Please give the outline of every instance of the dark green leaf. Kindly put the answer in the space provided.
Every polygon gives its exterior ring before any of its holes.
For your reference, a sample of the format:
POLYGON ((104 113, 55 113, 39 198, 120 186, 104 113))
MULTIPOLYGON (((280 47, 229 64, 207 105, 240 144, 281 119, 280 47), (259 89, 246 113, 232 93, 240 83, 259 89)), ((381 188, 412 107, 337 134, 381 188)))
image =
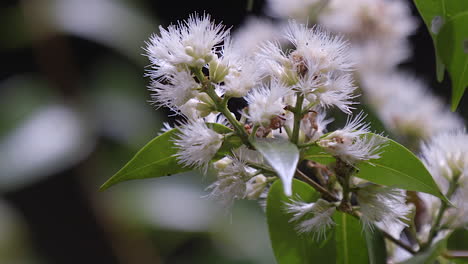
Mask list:
POLYGON ((446 239, 442 239, 433 245, 427 250, 422 252, 415 255, 411 258, 399 264, 434 264, 438 256, 446 249, 447 241, 446 239))
POLYGON ((366 242, 366 238, 362 228, 361 222, 359 220, 348 214, 342 213, 337 211, 334 215, 333 218, 336 224, 335 231, 336 247, 336 251, 337 263, 344 264, 350 264, 352 263, 361 264, 369 263, 368 251, 366 242))
POLYGON ((468 230, 467 230, 463 228, 459 228, 461 229, 456 229, 450 236, 448 239, 448 249, 453 250, 457 250, 468 251, 468 230))
MULTIPOLYGON (((388 144, 382 148, 381 158, 359 163, 357 166, 359 170, 356 176, 369 181, 379 184, 408 190, 428 193, 436 196, 448 202, 446 198, 441 192, 430 174, 422 162, 410 151, 403 146, 388 138, 388 144)), ((371 133, 368 133, 368 136, 373 136, 380 137, 382 136, 371 133)))
POLYGON ((172 129, 157 137, 152 140, 147 144, 120 170, 101 186, 101 191, 119 182, 130 180, 166 176, 191 170, 191 168, 184 167, 178 164, 176 158, 173 156, 177 151, 172 140, 174 136, 178 133, 178 129, 172 129))
MULTIPOLYGON (((455 111, 464 93, 466 86, 468 86, 468 12, 464 12, 456 15, 446 21, 437 38, 438 53, 450 74, 452 81, 452 110, 455 111)), ((468 2, 468 1, 459 1, 462 2, 468 2)))
POLYGON ((303 155, 304 159, 311 160, 320 163, 325 164, 329 164, 333 162, 335 162, 335 158, 331 155, 325 152, 322 148, 315 144, 307 148, 303 153, 303 155))
POLYGON ((369 264, 377 264, 386 263, 387 261, 387 253, 386 249, 385 240, 380 230, 376 228, 377 229, 371 230, 373 231, 368 230, 364 230, 365 235, 368 249, 369 260, 369 264))
MULTIPOLYGON (((101 186, 101 190, 106 189, 115 184, 123 181, 148 178, 167 176, 192 170, 192 168, 184 167, 178 163, 176 157, 173 155, 177 153, 177 149, 173 143, 173 139, 179 131, 177 127, 153 139, 147 144, 120 170, 101 186)), ((233 136, 228 138, 223 144, 220 151, 227 151, 237 146, 236 137, 233 136)), ((219 133, 229 133, 233 130, 219 124, 214 123, 209 125, 211 128, 219 133)))
POLYGON ((468 83, 468 79, 464 73, 464 68, 466 68, 467 59, 467 52, 463 53, 463 41, 468 38, 466 24, 466 20, 457 17, 468 11, 468 1, 460 0, 414 0, 415 3, 432 37, 435 49, 436 57, 436 71, 438 80, 442 81, 445 67, 447 67, 449 73, 452 79, 452 110, 455 110, 461 98, 468 83))
POLYGON ((289 141, 284 139, 274 139, 268 138, 262 139, 262 138, 256 140, 252 143, 257 150, 262 154, 265 159, 271 166, 276 172, 282 181, 284 185, 284 191, 287 196, 290 196, 292 193, 292 180, 294 176, 299 158, 299 151, 297 147, 289 141))
MULTIPOLYGON (((403 189, 428 193, 436 196, 448 202, 446 198, 440 191, 437 185, 423 163, 410 151, 395 141, 388 139, 388 144, 382 148, 382 153, 380 158, 364 162, 357 164, 358 172, 355 176, 379 184, 403 189)), ((334 162, 335 158, 331 155, 325 152, 322 148, 317 145, 313 145, 305 150, 303 154, 304 159, 311 160, 321 163, 326 164, 334 162)), ((367 133, 366 136, 371 136, 382 137, 373 133, 367 133)))
MULTIPOLYGON (((299 235, 295 229, 294 224, 289 222, 292 216, 286 213, 284 208, 286 203, 290 201, 283 191, 282 181, 276 181, 271 187, 268 195, 266 212, 271 244, 278 264, 306 264, 319 263, 324 264, 331 263, 335 264, 335 249, 334 236, 331 231, 327 236, 328 240, 318 241, 314 240, 311 234, 307 234, 299 235)), ((293 179, 292 184, 294 197, 298 197, 305 202, 314 202, 321 196, 310 186, 300 181, 293 179)))

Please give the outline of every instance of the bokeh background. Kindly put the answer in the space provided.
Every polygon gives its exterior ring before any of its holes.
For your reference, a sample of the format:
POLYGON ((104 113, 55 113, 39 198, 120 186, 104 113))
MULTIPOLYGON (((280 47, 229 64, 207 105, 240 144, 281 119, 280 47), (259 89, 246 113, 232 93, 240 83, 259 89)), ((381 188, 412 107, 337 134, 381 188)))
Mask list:
MULTIPOLYGON (((264 0, 254 0, 250 10, 247 1, 234 1, 84 0, 1 0, 0 9, 0 263, 101 263, 205 263, 275 263, 269 241, 263 210, 253 201, 240 201, 228 212, 215 203, 202 198, 208 180, 194 173, 120 184, 104 192, 98 190, 100 185, 128 161, 138 149, 157 134, 165 121, 176 122, 167 109, 156 109, 148 103, 150 97, 146 87, 149 80, 143 76, 148 60, 142 55, 145 42, 157 28, 187 17, 195 11, 208 13, 235 31, 249 16, 267 17, 264 0)), ((450 82, 447 77, 442 84, 436 82, 432 42, 421 20, 417 33, 411 37, 413 57, 399 67, 411 71, 431 84, 432 91, 448 103, 450 95, 450 82)), ((466 119, 468 108, 466 95, 458 110, 466 119)), ((409 0, 415 17, 417 12, 409 0)))

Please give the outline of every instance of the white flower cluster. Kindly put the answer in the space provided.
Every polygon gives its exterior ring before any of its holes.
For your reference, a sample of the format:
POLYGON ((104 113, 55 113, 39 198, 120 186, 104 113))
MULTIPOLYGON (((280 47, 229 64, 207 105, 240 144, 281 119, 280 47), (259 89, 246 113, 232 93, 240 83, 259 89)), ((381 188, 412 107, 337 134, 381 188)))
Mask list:
POLYGON ((433 136, 445 131, 449 131, 463 128, 463 122, 456 114, 447 109, 440 99, 431 94, 429 90, 425 87, 424 83, 417 79, 404 73, 392 73, 369 75, 362 78, 362 82, 366 88, 366 95, 382 121, 388 130, 401 139, 412 140, 418 142, 419 139, 428 139, 433 136))
MULTIPOLYGON (((281 18, 295 18, 310 24, 317 23, 328 30, 345 36, 349 41, 349 55, 355 63, 355 73, 360 87, 363 91, 366 98, 371 104, 386 127, 400 140, 415 141, 411 147, 417 146, 419 140, 428 138, 440 132, 464 127, 457 115, 450 112, 441 102, 438 98, 434 97, 422 83, 409 75, 396 71, 396 66, 408 58, 411 50, 408 43, 408 37, 413 33, 417 26, 416 19, 411 15, 411 11, 406 0, 298 0, 293 1, 269 0, 268 5, 270 14, 281 18), (421 103, 414 104, 416 100, 421 103)), ((267 38, 269 34, 256 34, 267 38)), ((264 26, 263 31, 269 31, 264 26)), ((262 29, 257 27, 258 32, 262 29)))
MULTIPOLYGON (((152 36, 146 50, 152 66, 148 74, 152 81, 150 86, 156 106, 166 106, 186 119, 177 127, 178 131, 173 141, 178 150, 176 157, 182 166, 201 169, 202 173, 215 172, 217 180, 206 189, 211 192, 207 197, 218 200, 228 207, 237 199, 261 199, 277 176, 271 167, 254 148, 251 142, 257 138, 286 138, 298 146, 317 146, 332 155, 351 174, 360 162, 378 159, 387 140, 383 136, 369 135, 370 129, 362 112, 351 119, 354 101, 357 96, 352 73, 353 66, 348 43, 340 36, 332 35, 320 27, 309 28, 292 20, 282 36, 292 45, 286 52, 277 41, 266 41, 252 49, 253 54, 247 56, 241 42, 232 38, 222 25, 213 24, 208 15, 201 16, 193 15, 188 20, 159 30, 161 34, 152 36), (328 108, 336 108, 348 116, 348 121, 343 128, 325 135, 327 125, 333 120, 325 118, 328 108), (227 108, 228 102, 232 97, 243 98, 249 106, 242 110, 240 120, 227 108)), ((336 175, 348 180, 358 201, 365 225, 401 223, 407 213, 404 209, 405 198, 399 191, 375 185, 361 188, 353 184, 352 175, 336 175)), ((313 203, 294 201, 287 205, 287 211, 293 214, 291 221, 295 223, 299 232, 311 232, 318 238, 322 238, 329 227, 335 225, 332 217, 335 211, 340 209, 338 202, 320 199, 313 203)), ((328 180, 330 173, 340 174, 335 167, 322 164, 324 181, 328 180)), ((338 193, 344 189, 336 182, 331 188, 338 193)), ((352 193, 346 193, 349 199, 352 193)))
MULTIPOLYGON (((421 158, 428 169, 441 189, 448 197, 455 206, 447 210, 444 215, 443 220, 443 224, 454 227, 466 227, 468 224, 468 134, 463 130, 457 130, 449 132, 441 133, 433 137, 421 146, 421 158)), ((425 224, 430 225, 438 212, 441 205, 440 201, 427 195, 421 195, 429 211, 428 217, 425 224)))

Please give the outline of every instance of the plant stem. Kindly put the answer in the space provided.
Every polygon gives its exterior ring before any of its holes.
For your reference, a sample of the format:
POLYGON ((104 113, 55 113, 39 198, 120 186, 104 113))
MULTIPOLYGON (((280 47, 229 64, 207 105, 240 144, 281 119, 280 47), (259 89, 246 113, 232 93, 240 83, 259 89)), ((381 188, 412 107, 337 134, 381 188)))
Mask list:
POLYGON ((399 240, 395 238, 391 235, 385 231, 380 229, 381 232, 383 236, 392 242, 397 245, 401 248, 406 250, 408 252, 414 255, 415 254, 417 253, 411 246, 406 244, 399 240))
POLYGON ((217 95, 213 86, 210 80, 205 77, 200 67, 199 69, 191 69, 192 71, 203 87, 203 91, 212 99, 215 104, 216 110, 223 114, 229 122, 234 128, 237 134, 246 145, 249 146, 251 145, 249 139, 249 137, 241 123, 237 120, 231 111, 227 107, 228 100, 224 100, 217 95))
POLYGON ((444 252, 442 254, 443 257, 451 259, 468 259, 468 251, 455 250, 452 250, 444 252))
POLYGON ((325 199, 326 199, 332 202, 336 202, 340 200, 333 194, 316 182, 310 178, 298 169, 296 169, 296 176, 301 179, 305 182, 312 186, 312 187, 323 195, 325 199))
POLYGON ((292 142, 297 145, 298 143, 300 127, 300 122, 303 116, 302 111, 302 107, 304 99, 304 96, 299 93, 296 93, 297 97, 296 104, 293 110, 294 114, 294 119, 293 130, 292 134, 291 139, 292 142))
MULTIPOLYGON (((431 227, 428 238, 427 242, 421 247, 421 251, 429 247, 432 243, 432 241, 437 235, 440 230, 440 226, 443 216, 445 212, 449 207, 449 204, 445 202, 441 201, 441 203, 442 203, 433 225, 431 227)), ((446 194, 447 200, 448 198, 449 200, 456 190, 458 186, 457 184, 459 176, 455 176, 450 183, 449 188, 446 194)))

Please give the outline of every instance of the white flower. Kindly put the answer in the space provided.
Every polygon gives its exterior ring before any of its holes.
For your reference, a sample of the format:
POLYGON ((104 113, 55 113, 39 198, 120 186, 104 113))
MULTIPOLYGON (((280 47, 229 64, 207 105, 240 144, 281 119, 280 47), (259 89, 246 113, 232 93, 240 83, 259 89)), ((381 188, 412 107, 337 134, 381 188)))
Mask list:
POLYGON ((176 71, 170 75, 167 75, 158 79, 153 79, 149 89, 155 93, 152 96, 152 102, 158 106, 164 106, 169 108, 176 113, 180 112, 180 107, 186 103, 198 93, 200 86, 193 78, 189 72, 182 70, 184 71, 176 71))
POLYGON ((260 187, 266 187, 266 181, 262 181, 260 175, 255 176, 256 170, 248 166, 247 161, 259 161, 259 153, 255 151, 247 149, 244 145, 242 147, 234 151, 232 155, 224 158, 214 164, 217 171, 217 180, 206 189, 212 191, 207 197, 211 199, 216 200, 223 204, 226 208, 230 207, 236 199, 252 198, 253 199, 258 197, 261 194, 260 187))
POLYGON ((410 34, 417 28, 417 22, 411 14, 411 10, 406 2, 401 0, 330 0, 328 6, 318 15, 318 22, 329 30, 345 35, 351 42, 351 52, 353 59, 356 63, 356 68, 360 75, 364 75, 368 72, 383 71, 389 70, 396 66, 404 60, 410 55, 410 50, 407 39, 410 34))
POLYGON ((330 0, 329 4, 319 16, 319 22, 332 31, 337 32, 344 33, 352 39, 364 40, 371 39, 387 40, 404 39, 416 29, 416 20, 412 17, 410 8, 406 2, 401 0, 330 0))
POLYGON ((369 40, 363 43, 352 43, 350 49, 351 58, 356 63, 355 68, 360 78, 364 78, 370 75, 377 74, 388 74, 388 72, 392 70, 411 55, 411 48, 406 40, 398 41, 385 41, 369 40))
POLYGON ((290 0, 286 1, 282 0, 268 0, 269 13, 275 16, 283 17, 288 18, 305 19, 319 12, 327 4, 328 0, 290 0))
POLYGON ((163 134, 175 128, 169 124, 171 123, 165 122, 163 122, 163 126, 158 134, 158 136, 163 134))
POLYGON ((268 183, 267 179, 263 174, 262 176, 261 174, 251 178, 246 184, 246 197, 251 200, 254 200, 259 198, 263 193, 268 183))
POLYGON ((275 24, 266 19, 262 19, 252 16, 250 16, 233 34, 232 38, 235 46, 240 53, 244 56, 250 56, 259 50, 261 44, 265 41, 275 41, 279 39, 278 28, 282 28, 282 25, 275 24))
MULTIPOLYGON (((156 72, 163 70, 162 66, 167 64, 179 67, 189 66, 196 67, 201 67, 210 62, 216 56, 214 52, 215 47, 229 34, 229 30, 225 31, 223 26, 219 24, 215 25, 210 19, 210 15, 205 15, 200 17, 196 14, 190 16, 188 20, 178 23, 178 25, 172 25, 165 29, 160 26, 160 36, 153 35, 146 47, 147 54, 156 72)), ((154 74, 158 76, 163 74, 154 74)))
POLYGON ((457 177, 457 178, 468 177, 468 134, 462 130, 452 132, 442 133, 435 136, 421 146, 421 157, 424 163, 435 179, 439 183, 443 186, 446 186, 445 181, 450 181, 457 177))
POLYGON ((286 54, 280 49, 279 44, 268 42, 263 46, 258 54, 258 61, 262 62, 262 68, 266 76, 271 75, 297 91, 301 92, 310 103, 318 104, 324 107, 336 106, 345 113, 350 113, 352 103, 352 99, 356 97, 353 93, 356 88, 353 83, 352 77, 350 73, 353 64, 349 61, 348 45, 340 36, 333 36, 319 28, 308 29, 305 25, 299 24, 291 21, 287 31, 287 39, 294 45, 295 49, 286 54))
POLYGON ((307 113, 301 121, 301 129, 310 141, 315 141, 319 139, 323 135, 326 130, 326 126, 334 120, 332 119, 326 119, 326 112, 316 109, 307 113))
MULTIPOLYGON (((421 159, 441 189, 443 193, 447 193, 448 189, 451 184, 456 184, 455 192, 449 198, 456 208, 449 208, 444 216, 443 223, 450 224, 456 227, 465 226, 468 222, 468 135, 463 129, 450 132, 442 133, 435 136, 421 146, 421 159)), ((437 211, 441 203, 429 197, 421 196, 428 202, 428 206, 434 216, 437 211)))
POLYGON ((378 115, 388 129, 395 134, 410 139, 416 138, 423 139, 427 139, 432 136, 441 132, 462 128, 463 124, 460 118, 454 113, 450 112, 440 100, 431 94, 423 82, 407 74, 399 72, 394 73, 376 74, 363 76, 361 80, 364 91, 370 102, 375 109, 378 115))
POLYGON ((221 146, 223 141, 223 135, 217 133, 213 130, 207 127, 202 118, 195 121, 190 119, 186 124, 184 124, 179 127, 180 132, 174 140, 174 142, 178 149, 176 156, 181 164, 190 167, 199 167, 206 171, 209 163, 221 146))
POLYGON ((328 202, 322 199, 320 199, 313 203, 308 203, 298 200, 294 200, 290 203, 286 203, 286 208, 287 212, 293 214, 293 216, 290 220, 290 222, 300 222, 296 227, 296 229, 299 233, 314 232, 314 237, 318 240, 325 237, 326 230, 335 224, 332 218, 333 215, 336 210, 335 205, 328 202))
POLYGON ((378 136, 369 136, 364 134, 369 133, 369 124, 363 122, 366 116, 361 112, 353 119, 349 118, 344 128, 335 131, 318 141, 318 144, 328 152, 334 156, 351 165, 355 164, 356 162, 373 159, 379 159, 381 149, 387 141, 386 138, 378 136))
POLYGON ((262 86, 252 89, 248 95, 245 98, 249 106, 247 117, 253 124, 258 125, 265 127, 269 126, 273 118, 280 115, 285 112, 284 107, 286 106, 283 102, 283 97, 287 95, 291 90, 276 81, 272 80, 268 86, 264 84, 262 86))
POLYGON ((223 82, 222 84, 218 84, 217 87, 224 95, 231 97, 244 97, 260 80, 260 72, 258 69, 257 65, 252 56, 247 56, 236 46, 228 39, 226 39, 222 50, 222 56, 217 60, 212 61, 210 64, 210 76, 211 74, 212 64, 215 63, 217 69, 223 71, 223 77, 214 82, 223 82))
POLYGON ((365 228, 368 228, 372 229, 374 224, 382 224, 387 230, 395 225, 406 226, 408 225, 404 222, 408 220, 407 215, 409 214, 410 210, 406 203, 406 196, 404 191, 390 187, 386 187, 370 184, 360 188, 357 192, 357 200, 359 204, 361 213, 362 213, 361 220, 365 228))

